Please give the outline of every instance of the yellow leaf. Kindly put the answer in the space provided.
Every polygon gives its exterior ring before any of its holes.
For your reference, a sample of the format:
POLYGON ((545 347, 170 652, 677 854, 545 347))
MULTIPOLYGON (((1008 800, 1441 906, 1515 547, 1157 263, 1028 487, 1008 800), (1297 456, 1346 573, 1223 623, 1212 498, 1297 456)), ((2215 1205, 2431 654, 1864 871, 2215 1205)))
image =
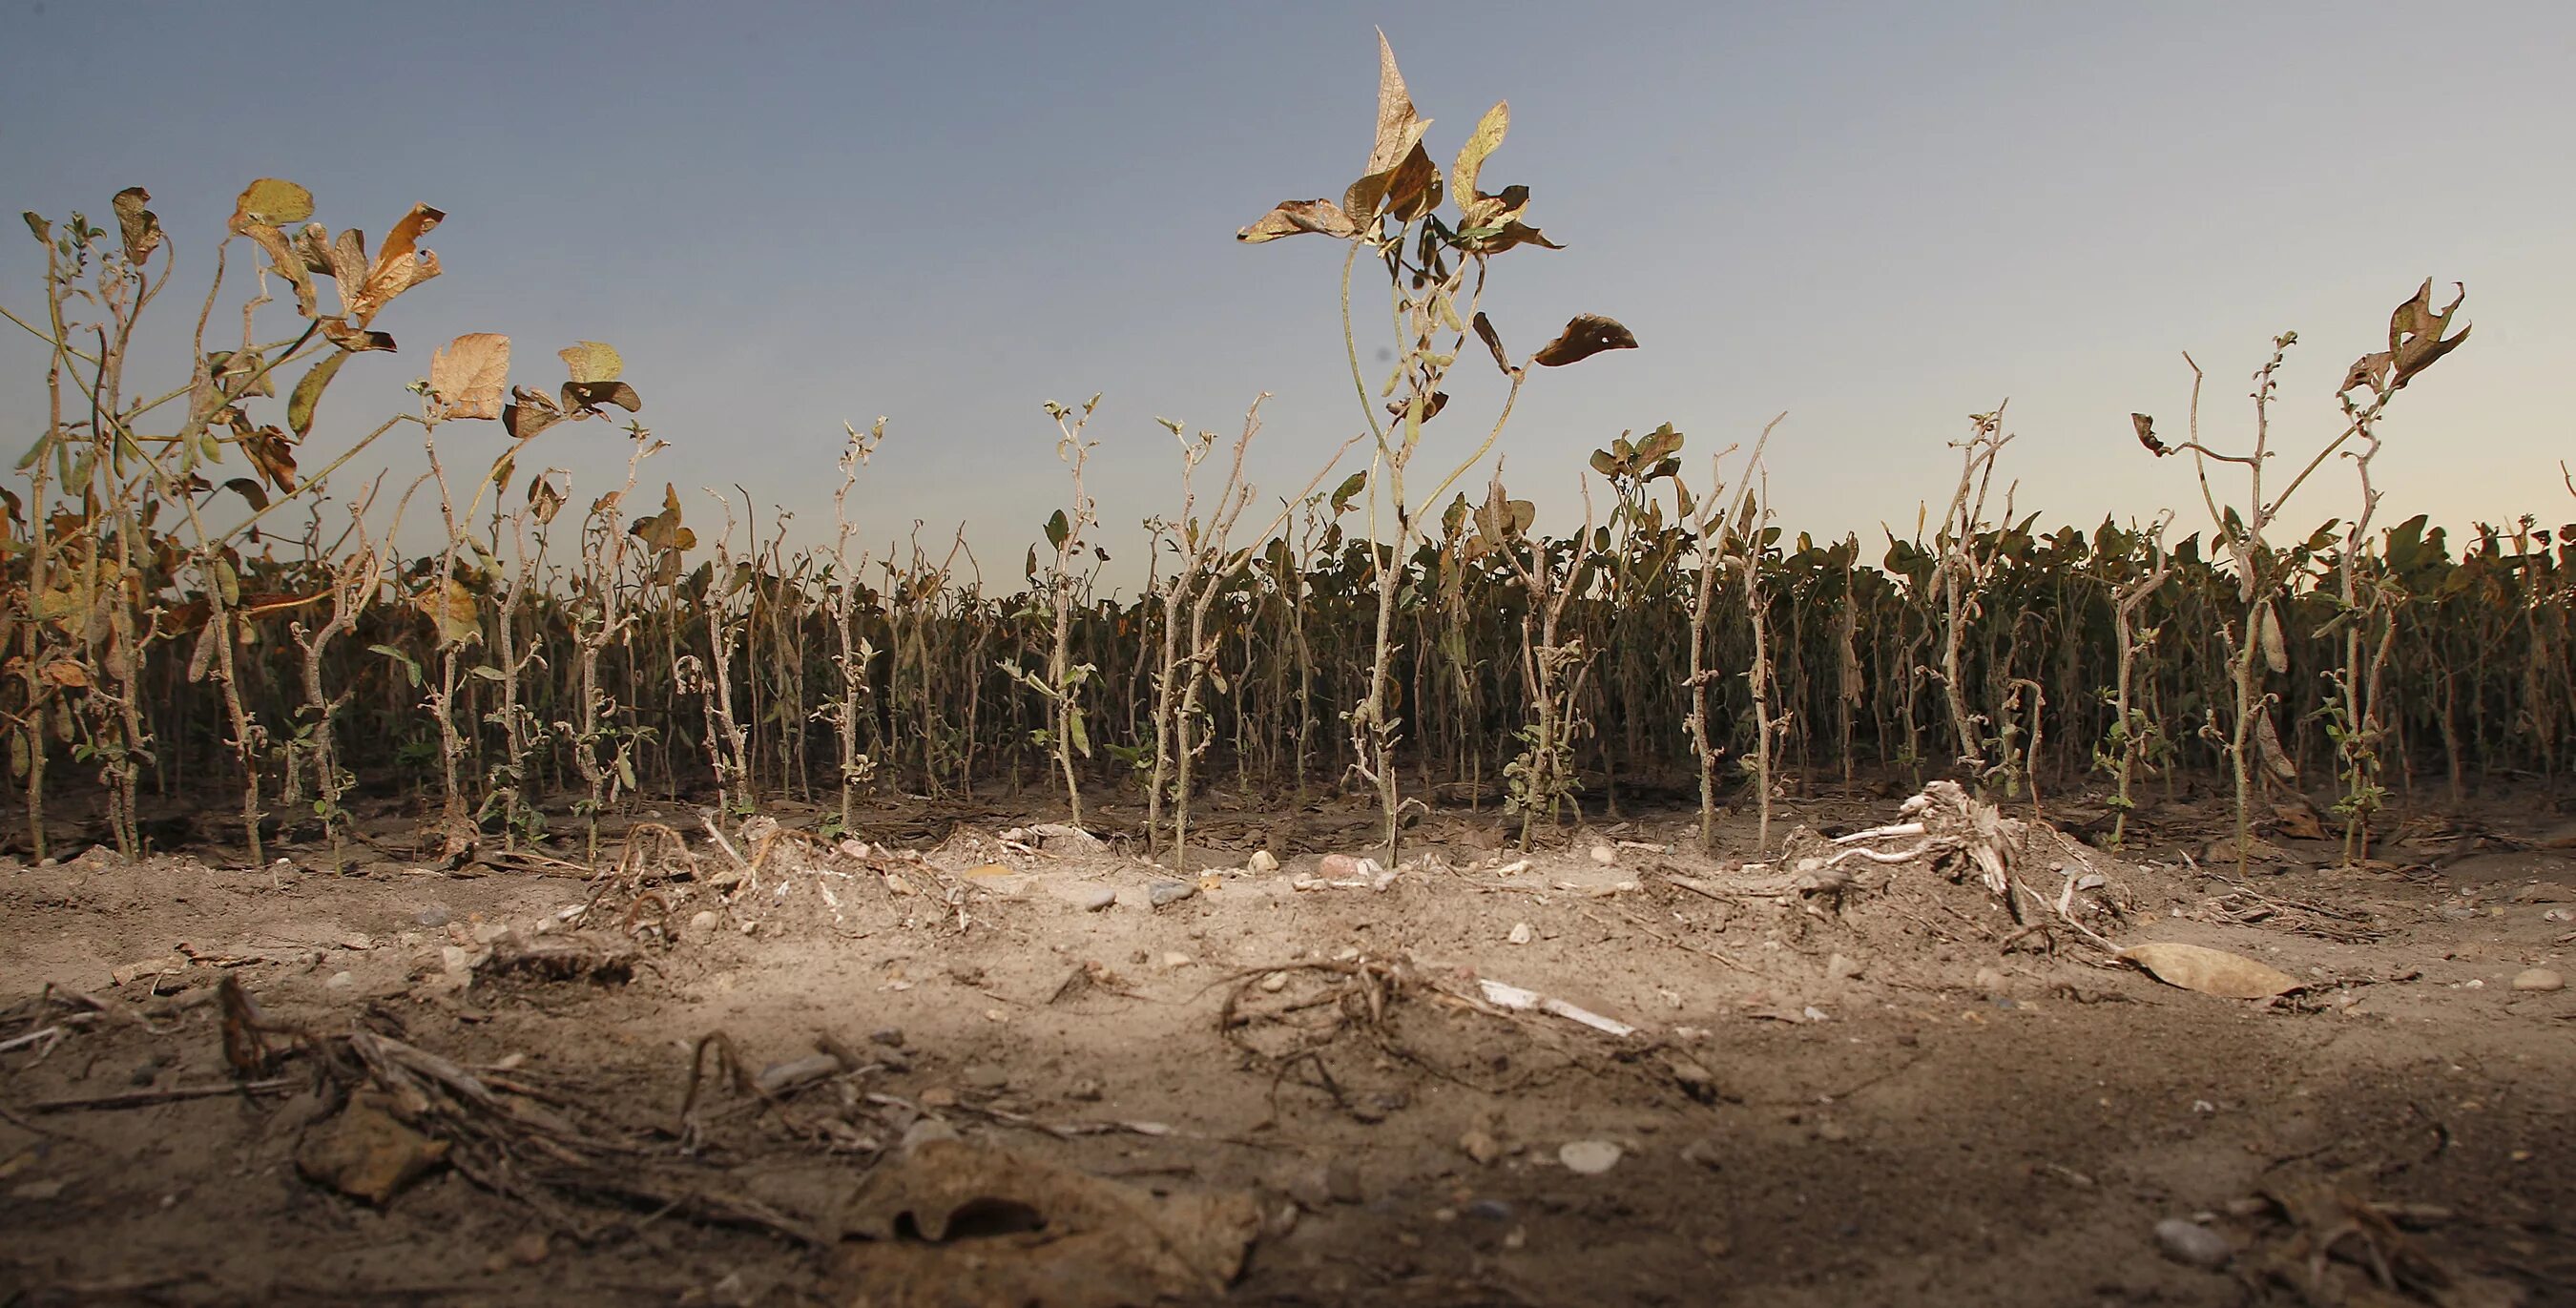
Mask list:
POLYGON ((479 611, 475 597, 462 583, 450 578, 422 589, 413 599, 414 606, 434 622, 441 648, 471 643, 480 639, 479 611))
POLYGON ((312 216, 314 209, 312 194, 306 188, 285 179, 261 178, 251 183, 239 196, 232 224, 237 232, 254 225, 277 226, 304 222, 312 216))
POLYGON ((622 374, 622 358, 614 348, 604 343, 593 341, 582 341, 559 352, 567 367, 570 380, 576 383, 608 382, 617 380, 622 374))

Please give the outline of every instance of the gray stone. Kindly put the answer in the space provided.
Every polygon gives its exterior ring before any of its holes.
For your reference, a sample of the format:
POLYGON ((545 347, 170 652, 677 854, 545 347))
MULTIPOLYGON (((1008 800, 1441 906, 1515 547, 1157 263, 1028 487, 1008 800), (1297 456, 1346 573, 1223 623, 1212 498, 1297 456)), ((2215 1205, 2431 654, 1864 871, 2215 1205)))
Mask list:
POLYGON ((1151 882, 1147 889, 1148 900, 1152 907, 1158 908, 1190 898, 1198 892, 1198 886, 1192 882, 1169 880, 1151 882))
POLYGON ((2154 1232, 2159 1247, 2168 1258, 2186 1265, 2213 1271, 2225 1266, 2233 1257, 2233 1248, 2223 1234, 2184 1218, 2167 1218, 2157 1223, 2154 1232))

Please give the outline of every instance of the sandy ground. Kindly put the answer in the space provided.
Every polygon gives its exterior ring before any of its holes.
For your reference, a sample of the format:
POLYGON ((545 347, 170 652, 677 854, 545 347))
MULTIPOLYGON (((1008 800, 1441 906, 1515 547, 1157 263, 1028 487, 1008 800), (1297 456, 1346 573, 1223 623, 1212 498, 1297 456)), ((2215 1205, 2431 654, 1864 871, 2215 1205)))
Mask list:
POLYGON ((1501 847, 1496 819, 1443 811, 1422 822, 1392 876, 1320 855, 1368 855, 1362 808, 1209 815, 1212 844, 1189 876, 991 811, 918 850, 886 837, 932 820, 881 813, 866 849, 756 825, 718 849, 686 814, 683 844, 639 814, 603 870, 504 856, 451 869, 391 856, 335 873, 309 848, 262 869, 170 856, 128 866, 100 850, 44 867, 0 867, 0 1303, 1405 1304, 2576 1304, 2576 992, 2530 988, 2570 969, 2576 866, 2564 810, 2535 799, 2408 825, 2364 868, 2327 871, 2335 846, 2274 834, 2250 876, 2206 857, 2223 821, 2214 801, 2153 810, 2123 859, 2031 826, 2002 836, 2020 919, 1939 833, 1832 839, 1906 818, 1894 797, 1858 792, 1786 806, 1771 857, 1752 857, 1750 820, 1731 817, 1714 856, 1698 852, 1685 814, 1558 832, 1531 856, 1501 847), (2279 970, 2301 987, 2268 1000, 2226 999, 2160 982, 2095 940, 2204 944, 2279 970), (1524 1011, 1496 981, 1559 1003, 1524 1011))

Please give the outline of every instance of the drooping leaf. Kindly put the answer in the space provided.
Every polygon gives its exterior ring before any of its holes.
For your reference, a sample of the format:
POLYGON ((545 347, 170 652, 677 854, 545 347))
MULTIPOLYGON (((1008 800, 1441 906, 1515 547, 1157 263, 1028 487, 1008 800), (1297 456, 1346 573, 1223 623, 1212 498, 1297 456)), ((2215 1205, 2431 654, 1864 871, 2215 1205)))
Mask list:
POLYGON ((256 511, 266 510, 270 502, 266 488, 256 481, 249 478, 233 478, 224 483, 224 487, 236 493, 256 511))
POLYGON ((325 317, 320 320, 322 334, 337 347, 348 353, 375 351, 393 352, 396 348, 396 341, 389 333, 357 327, 338 317, 325 317))
POLYGON ((1638 348, 1638 342, 1630 331, 1614 320, 1599 315, 1583 314, 1571 319, 1562 333, 1534 356, 1534 361, 1543 366, 1565 366, 1607 351, 1638 348))
POLYGON ((2133 413, 2131 417, 2137 438, 2148 451, 2159 457, 2171 454, 2172 450, 2155 434, 2152 417, 2142 413, 2133 413))
POLYGON ((2124 948, 2119 955, 2169 984, 2218 997, 2252 1000, 2274 997, 2300 988, 2304 984, 2295 977, 2255 961, 2220 950, 2178 942, 2152 942, 2124 948))
POLYGON ((51 222, 32 211, 22 211, 21 218, 32 234, 41 243, 50 244, 52 240, 51 222))
POLYGON ((1488 348, 1498 368, 1507 376, 1513 372, 1497 330, 1484 312, 1480 311, 1473 316, 1472 323, 1475 334, 1488 348))
POLYGON ((1069 521, 1064 510, 1058 508, 1047 522, 1044 529, 1046 537, 1051 545, 1061 551, 1064 547, 1070 533, 1069 521))
POLYGON ((1330 496, 1330 507, 1332 512, 1337 515, 1347 510, 1351 501, 1368 485, 1368 474, 1365 470, 1350 474, 1330 496))
POLYGON ((509 368, 510 344, 508 336, 491 332, 462 334, 434 354, 429 378, 432 416, 440 420, 500 418, 509 368))
POLYGON ((1238 229, 1237 240, 1243 244, 1260 243, 1302 233, 1316 233, 1342 239, 1356 235, 1359 229, 1350 216, 1327 199, 1283 201, 1251 226, 1238 229))
POLYGON ((304 222, 312 216, 314 209, 313 197, 307 189, 290 181, 274 178, 262 178, 254 181, 239 195, 232 223, 233 230, 245 232, 248 226, 276 227, 304 222))
POLYGON ((298 382, 291 392, 288 409, 289 428, 299 441, 309 435, 315 419, 315 410, 320 398, 341 366, 350 355, 345 351, 328 354, 316 363, 298 382))
POLYGON ((514 439, 530 440, 539 432, 563 420, 565 415, 553 397, 526 387, 514 387, 512 393, 513 402, 504 408, 502 417, 505 429, 514 439))
POLYGON ((567 367, 570 380, 578 384, 614 382, 622 375, 622 357, 612 346, 596 341, 582 341, 559 352, 567 367))
POLYGON ((156 215, 145 207, 151 197, 145 188, 138 186, 123 189, 113 197, 112 204, 120 224, 124 253, 129 263, 141 266, 162 242, 163 232, 156 215))
POLYGON ((563 408, 586 414, 595 413, 600 404, 612 404, 631 412, 640 411, 640 397, 631 385, 622 381, 599 381, 595 382, 567 382, 561 390, 563 408))
POLYGON ((255 468, 281 493, 293 493, 297 484, 297 467, 293 442, 285 432, 274 426, 261 426, 254 431, 240 437, 239 442, 255 468))

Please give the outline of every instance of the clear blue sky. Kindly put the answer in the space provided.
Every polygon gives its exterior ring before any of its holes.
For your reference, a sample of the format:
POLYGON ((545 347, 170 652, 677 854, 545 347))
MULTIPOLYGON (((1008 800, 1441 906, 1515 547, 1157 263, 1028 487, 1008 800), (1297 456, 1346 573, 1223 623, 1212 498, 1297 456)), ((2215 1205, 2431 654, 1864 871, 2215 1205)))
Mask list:
MULTIPOLYGON (((415 200, 450 213, 431 240, 448 271, 387 311, 403 352, 355 360, 326 405, 321 448, 393 410, 438 343, 464 330, 511 334, 523 383, 561 380, 551 351, 582 337, 617 344, 669 450, 646 475, 680 484, 696 524, 713 512, 697 486, 737 482, 824 534, 842 421, 893 420, 862 497, 871 540, 967 522, 992 580, 1009 583, 1062 483, 1041 401, 1105 393, 1096 484, 1111 547, 1132 562, 1139 518, 1174 509, 1177 474, 1157 414, 1230 433, 1255 392, 1275 391, 1256 469, 1267 489, 1291 490, 1356 423, 1334 303, 1340 249, 1321 237, 1239 248, 1231 235, 1278 200, 1340 193, 1366 156, 1383 24, 1444 163, 1488 104, 1509 98, 1514 128, 1485 177, 1533 187, 1532 219, 1569 248, 1503 257, 1489 308, 1522 353, 1579 310, 1620 317, 1645 346, 1536 378, 1504 443, 1511 482, 1563 530, 1586 454, 1624 429, 1676 422, 1702 454, 1787 409, 1770 476, 1783 524, 1824 534, 1912 526, 1918 501, 1946 499, 1964 416, 2010 395, 2021 505, 2053 523, 2182 508, 2185 530, 2205 526, 2186 466, 2148 460, 2128 434, 2133 408, 2180 428, 2190 349, 2209 371, 2214 436, 2244 430, 2243 383, 2277 330, 2298 330, 2282 425, 2293 442, 2331 434, 2332 386, 2421 277, 2468 283, 2474 340, 2399 398, 2380 475, 2394 516, 2576 519, 2556 466, 2576 453, 2564 382, 2576 357, 2575 5, 1267 5, 157 4, 0 0, 0 169, 7 208, 106 218, 112 192, 140 183, 199 276, 238 189, 265 174, 310 186, 326 223, 381 232, 415 200)), ((597 424, 558 428, 525 463, 575 468, 580 504, 613 470, 614 434, 597 424)), ((37 357, 14 328, 0 359, 0 417, 28 438, 40 419, 37 357)), ((37 305, 34 242, 0 235, 0 300, 37 305)), ((1495 395, 1478 381, 1434 432, 1455 451, 1471 445, 1495 395)), ((2304 491, 2294 519, 2349 511, 2345 479, 2304 491)), ((495 428, 451 438, 497 449, 495 428)))

